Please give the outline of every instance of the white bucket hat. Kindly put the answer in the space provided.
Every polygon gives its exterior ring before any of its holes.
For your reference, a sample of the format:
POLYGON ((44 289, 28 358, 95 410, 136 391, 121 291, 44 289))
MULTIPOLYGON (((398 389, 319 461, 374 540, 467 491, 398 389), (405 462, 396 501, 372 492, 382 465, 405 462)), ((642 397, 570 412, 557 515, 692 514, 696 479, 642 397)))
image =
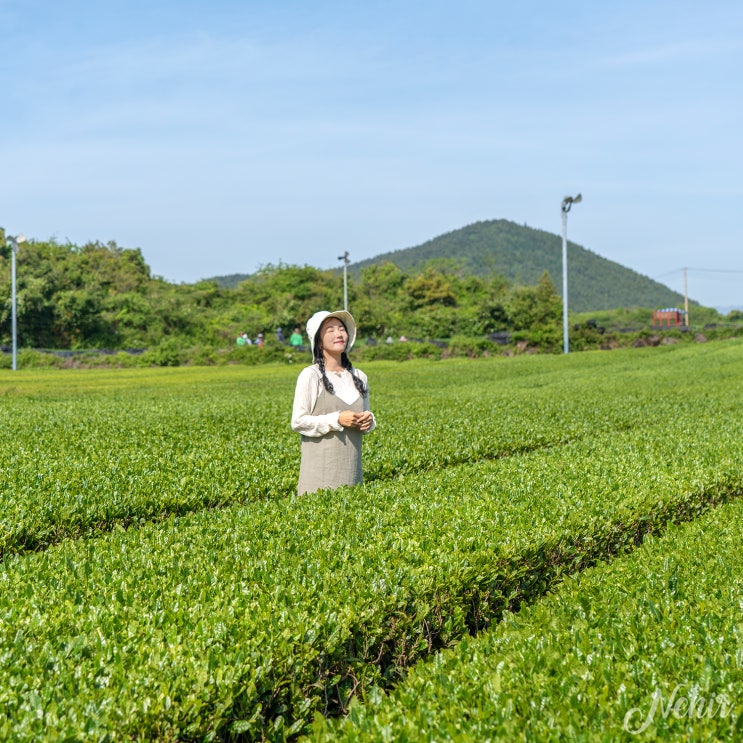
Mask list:
POLYGON ((331 312, 323 310, 315 313, 307 322, 306 327, 307 334, 311 345, 311 350, 314 355, 314 346, 315 338, 320 328, 325 320, 331 317, 337 318, 345 325, 348 335, 348 341, 345 350, 348 351, 352 348, 356 338, 356 325, 352 316, 349 312, 342 310, 331 312))

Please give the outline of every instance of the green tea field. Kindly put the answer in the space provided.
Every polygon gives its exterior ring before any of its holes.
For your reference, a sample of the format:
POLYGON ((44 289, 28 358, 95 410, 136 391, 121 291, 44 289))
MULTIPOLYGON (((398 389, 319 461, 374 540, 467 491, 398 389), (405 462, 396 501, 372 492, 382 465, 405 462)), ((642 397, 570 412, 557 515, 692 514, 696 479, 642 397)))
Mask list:
POLYGON ((378 428, 364 439, 364 485, 296 497, 300 439, 289 426, 297 366, 281 366, 0 372, 0 741, 360 740, 365 741, 738 740, 743 732, 743 341, 728 342, 549 356, 365 363, 378 428))

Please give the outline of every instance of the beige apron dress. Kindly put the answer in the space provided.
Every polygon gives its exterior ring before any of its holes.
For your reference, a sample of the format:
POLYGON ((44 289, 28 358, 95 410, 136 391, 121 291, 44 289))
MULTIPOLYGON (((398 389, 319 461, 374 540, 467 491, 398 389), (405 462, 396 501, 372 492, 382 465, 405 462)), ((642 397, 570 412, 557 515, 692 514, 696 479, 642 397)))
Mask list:
MULTIPOLYGON (((298 494, 310 493, 323 488, 335 488, 345 485, 351 485, 363 482, 362 465, 362 432, 356 428, 346 428, 341 431, 332 431, 320 437, 301 436, 301 458, 298 488, 298 494)), ((323 385, 311 415, 320 415, 349 409, 355 412, 362 412, 364 407, 361 395, 350 405, 326 390, 323 385)))

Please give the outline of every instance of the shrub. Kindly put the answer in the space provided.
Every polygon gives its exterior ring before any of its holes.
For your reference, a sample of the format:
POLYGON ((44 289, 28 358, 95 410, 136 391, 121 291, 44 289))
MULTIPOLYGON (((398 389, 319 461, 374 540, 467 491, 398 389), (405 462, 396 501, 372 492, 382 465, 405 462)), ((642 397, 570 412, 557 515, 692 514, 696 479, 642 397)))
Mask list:
POLYGON ((487 355, 494 355, 499 354, 501 350, 498 345, 486 337, 475 338, 462 336, 455 336, 451 341, 449 348, 451 356, 465 356, 471 358, 479 357, 487 355))

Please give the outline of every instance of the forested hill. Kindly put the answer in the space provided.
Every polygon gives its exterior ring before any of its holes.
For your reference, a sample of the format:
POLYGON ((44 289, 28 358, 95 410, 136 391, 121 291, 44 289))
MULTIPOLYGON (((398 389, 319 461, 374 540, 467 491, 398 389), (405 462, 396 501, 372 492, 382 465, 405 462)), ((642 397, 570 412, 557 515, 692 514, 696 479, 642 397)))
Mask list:
MULTIPOLYGON (((418 246, 382 254, 370 259, 352 264, 348 269, 357 277, 362 268, 386 261, 392 262, 405 271, 414 273, 429 261, 452 263, 465 273, 483 277, 497 272, 516 284, 535 285, 546 269, 558 291, 562 294, 562 238, 557 235, 504 220, 478 222, 435 238, 418 246)), ((572 311, 581 312, 636 307, 683 306, 684 297, 662 284, 568 241, 569 306, 572 311)))

